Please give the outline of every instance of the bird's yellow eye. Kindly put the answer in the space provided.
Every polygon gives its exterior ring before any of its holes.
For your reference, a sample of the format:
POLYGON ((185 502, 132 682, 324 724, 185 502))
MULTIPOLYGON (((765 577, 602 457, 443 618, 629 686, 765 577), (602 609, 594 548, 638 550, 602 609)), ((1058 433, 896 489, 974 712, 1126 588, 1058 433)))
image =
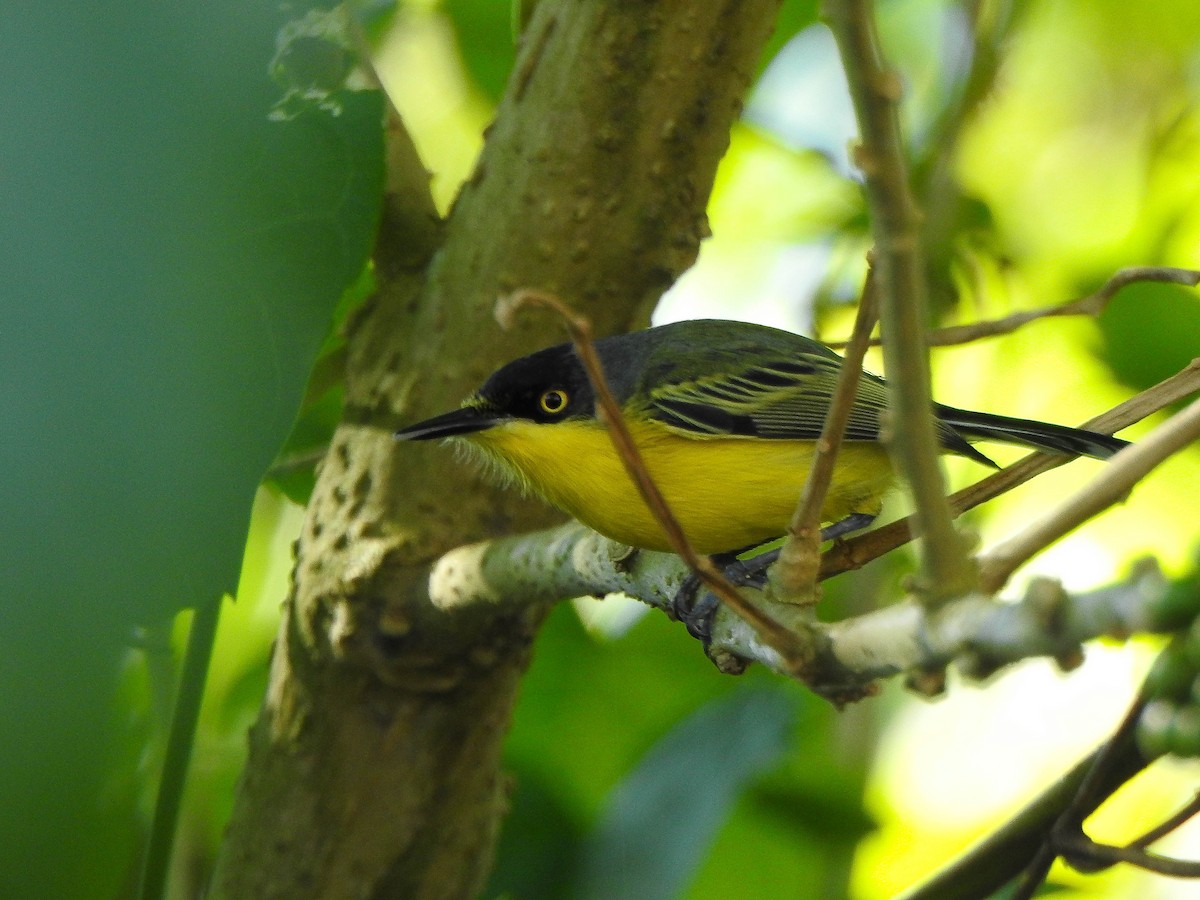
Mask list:
POLYGON ((539 399, 539 405, 542 411, 549 414, 556 414, 562 412, 566 407, 568 403, 568 396, 566 392, 560 389, 552 389, 543 393, 539 399))

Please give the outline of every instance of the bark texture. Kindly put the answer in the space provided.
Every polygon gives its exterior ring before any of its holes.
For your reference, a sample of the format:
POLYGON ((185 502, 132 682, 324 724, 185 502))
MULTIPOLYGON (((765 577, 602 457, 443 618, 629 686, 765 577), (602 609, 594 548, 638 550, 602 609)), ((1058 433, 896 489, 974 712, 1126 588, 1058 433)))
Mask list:
POLYGON ((693 261, 707 228, 704 210, 719 160, 775 15, 779 0, 624 2, 540 2, 477 169, 444 223, 434 213, 424 172, 398 119, 391 119, 388 194, 377 246, 378 293, 352 324, 347 377, 347 413, 322 468, 297 548, 293 583, 273 659, 269 691, 250 737, 250 754, 210 896, 226 898, 455 898, 475 896, 487 875, 507 796, 499 752, 542 612, 435 608, 420 573, 441 552, 466 541, 543 525, 555 517, 539 505, 493 489, 441 447, 393 442, 396 426, 454 406, 499 363, 564 337, 557 323, 544 314, 525 314, 514 331, 500 332, 490 312, 496 296, 522 286, 551 290, 593 318, 600 334, 635 326, 658 295, 693 261))

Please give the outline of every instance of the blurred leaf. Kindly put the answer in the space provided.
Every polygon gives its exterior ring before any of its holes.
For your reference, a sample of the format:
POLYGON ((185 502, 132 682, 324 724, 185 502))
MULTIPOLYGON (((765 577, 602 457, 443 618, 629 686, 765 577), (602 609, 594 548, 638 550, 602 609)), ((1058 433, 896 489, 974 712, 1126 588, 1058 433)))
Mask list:
POLYGON ((657 743, 611 795, 607 808, 585 850, 583 868, 575 895, 584 898, 638 897, 647 900, 675 897, 685 887, 746 782, 784 755, 796 717, 794 702, 778 689, 746 688, 706 705, 657 743))
POLYGON ((392 27, 402 5, 394 0, 359 0, 354 7, 355 17, 367 36, 373 41, 385 34, 392 27))
POLYGON ((818 22, 819 0, 784 0, 777 18, 775 29, 767 43, 762 56, 759 73, 761 76, 761 70, 771 63, 786 44, 801 31, 818 22))
POLYGON ((345 349, 344 327, 348 318, 375 290, 373 269, 369 265, 364 267, 358 278, 344 291, 334 312, 332 325, 310 374, 301 408, 292 429, 267 473, 265 480, 279 489, 293 502, 301 506, 306 505, 315 485, 316 466, 328 448, 342 412, 346 354, 345 349))
MULTIPOLYGON (((679 720, 731 686, 702 655, 698 645, 665 617, 655 613, 642 617, 622 639, 604 643, 587 634, 570 604, 555 608, 540 632, 532 665, 523 682, 521 696, 505 748, 505 767, 515 772, 514 813, 525 824, 531 823, 521 808, 531 800, 521 795, 531 783, 538 794, 552 794, 565 822, 588 822, 632 763, 662 735, 665 723, 679 720)), ((563 882, 542 893, 525 893, 529 883, 509 874, 529 869, 540 886, 542 873, 560 870, 564 848, 560 839, 548 840, 540 825, 528 836, 512 817, 504 825, 493 884, 513 890, 523 900, 559 900, 564 894, 563 882)), ((577 867, 578 850, 572 850, 570 873, 577 867)))
POLYGON ((513 16, 510 4, 499 0, 444 0, 442 8, 453 25, 464 66, 476 85, 492 103, 497 103, 502 95, 516 58, 516 49, 512 38, 513 16))
MULTIPOLYGON (((588 634, 570 606, 560 605, 549 617, 538 637, 537 652, 525 678, 512 732, 506 743, 506 763, 518 771, 539 768, 557 783, 580 817, 592 817, 630 765, 661 737, 666 723, 678 721, 733 686, 705 658, 697 643, 662 615, 654 612, 641 618, 621 640, 601 643, 588 634)), ((746 677, 768 679, 766 673, 752 669, 746 677)))
POLYGON ((1197 356, 1200 345, 1200 298, 1194 290, 1171 284, 1141 283, 1124 288, 1098 319, 1104 342, 1103 356, 1121 381, 1139 390, 1145 389, 1180 370, 1197 356))
MULTIPOLYGON (((855 843, 874 827, 874 823, 863 811, 859 802, 861 787, 860 778, 849 779, 832 777, 813 784, 775 784, 759 785, 752 789, 751 799, 762 812, 778 817, 794 829, 803 831, 825 842, 842 845, 855 843)), ((837 775, 829 769, 822 770, 824 775, 837 775)))
POLYGON ((579 821, 568 810, 560 794, 549 785, 538 770, 529 768, 513 773, 514 789, 509 811, 502 830, 497 851, 497 864, 481 897, 509 896, 523 900, 557 900, 562 897, 563 886, 574 882, 583 830, 579 821))
POLYGON ((0 152, 15 177, 0 181, 3 302, 0 308, 0 401, 6 429, 0 460, 6 475, 4 523, 0 525, 0 631, 7 639, 0 661, 0 833, 0 895, 18 897, 112 897, 127 880, 136 829, 125 794, 96 796, 116 733, 108 712, 122 651, 137 624, 167 619, 181 606, 214 599, 235 586, 255 486, 291 425, 307 375, 339 294, 362 268, 375 226, 382 177, 381 98, 373 93, 337 93, 332 108, 303 107, 288 122, 267 121, 280 89, 267 77, 281 16, 271 5, 228 2, 197 8, 134 2, 94 15, 66 15, 53 5, 32 7, 0 35, 6 122, 0 152))
POLYGON ((343 392, 340 385, 327 391, 311 403, 306 404, 279 456, 267 474, 267 483, 275 486, 290 500, 298 505, 306 505, 315 486, 316 467, 328 448, 334 430, 340 418, 343 404, 343 392))

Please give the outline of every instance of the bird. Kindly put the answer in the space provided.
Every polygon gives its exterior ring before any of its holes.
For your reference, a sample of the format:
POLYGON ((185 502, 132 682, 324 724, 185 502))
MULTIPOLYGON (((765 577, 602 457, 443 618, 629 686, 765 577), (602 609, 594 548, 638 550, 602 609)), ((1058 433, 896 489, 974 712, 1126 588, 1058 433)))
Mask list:
MULTIPOLYGON (((764 325, 709 319, 683 321, 596 340, 594 346, 608 383, 649 472, 695 551, 730 558, 785 535, 809 471, 844 360, 819 341, 764 325)), ((421 441, 448 438, 468 449, 502 480, 537 495, 606 537, 638 549, 671 550, 669 541, 626 470, 596 412, 595 392, 571 343, 563 343, 519 358, 498 369, 457 409, 402 428, 394 434, 399 441, 421 441)), ((873 522, 897 479, 881 436, 889 389, 882 377, 863 371, 822 510, 823 539, 841 535, 873 522)), ((935 427, 942 451, 999 468, 972 444, 981 440, 1015 444, 1055 454, 1106 459, 1128 444, 1125 440, 1081 429, 934 404, 935 427)))

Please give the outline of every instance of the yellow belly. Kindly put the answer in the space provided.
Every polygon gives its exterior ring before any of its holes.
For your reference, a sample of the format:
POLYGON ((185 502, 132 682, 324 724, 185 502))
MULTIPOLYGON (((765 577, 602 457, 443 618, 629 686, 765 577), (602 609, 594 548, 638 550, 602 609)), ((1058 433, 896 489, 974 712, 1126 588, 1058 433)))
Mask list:
MULTIPOLYGON (((701 553, 728 552, 784 535, 812 463, 813 443, 809 442, 730 437, 687 438, 653 422, 630 426, 648 469, 692 544, 701 553)), ((593 529, 617 541, 652 550, 670 550, 665 537, 615 453, 605 430, 596 422, 567 422, 549 425, 515 420, 469 436, 471 442, 517 473, 531 488, 593 529)), ((842 445, 823 511, 823 522, 834 522, 854 513, 877 514, 894 477, 885 450, 878 444, 855 442, 842 445)))

